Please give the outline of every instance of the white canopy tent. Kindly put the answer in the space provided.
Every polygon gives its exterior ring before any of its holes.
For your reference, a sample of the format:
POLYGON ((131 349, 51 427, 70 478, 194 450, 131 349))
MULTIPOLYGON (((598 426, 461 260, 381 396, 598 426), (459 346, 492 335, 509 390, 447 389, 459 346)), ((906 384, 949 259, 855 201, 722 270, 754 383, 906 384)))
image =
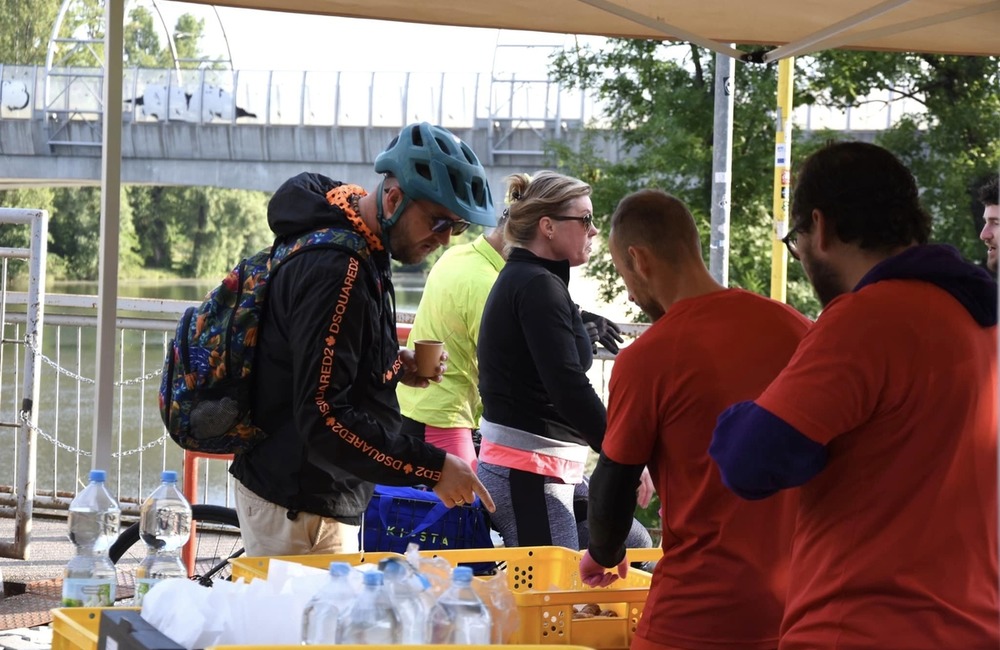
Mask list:
MULTIPOLYGON (((766 62, 835 47, 967 55, 1000 55, 1000 0, 753 0, 702 0, 546 0, 543 4, 533 0, 462 0, 221 0, 195 3, 280 11, 451 25, 690 41, 743 60, 745 54, 729 47, 728 42, 777 46, 754 60, 766 62)), ((124 0, 106 0, 105 111, 103 156, 100 282, 93 458, 95 466, 107 467, 110 461, 113 404, 114 334, 116 312, 121 163, 122 56, 124 0)), ((392 42, 380 42, 372 47, 392 47, 392 42)))

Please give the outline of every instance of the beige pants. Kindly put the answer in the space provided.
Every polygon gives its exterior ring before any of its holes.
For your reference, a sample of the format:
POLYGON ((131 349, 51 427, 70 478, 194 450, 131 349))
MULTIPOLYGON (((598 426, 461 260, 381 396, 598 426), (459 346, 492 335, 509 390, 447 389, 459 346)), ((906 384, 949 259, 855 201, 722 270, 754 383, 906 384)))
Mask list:
POLYGON ((348 525, 331 518, 300 511, 294 520, 287 519, 288 509, 266 501, 236 480, 236 505, 246 554, 251 557, 292 555, 347 553, 357 553, 359 548, 358 537, 359 526, 348 525))

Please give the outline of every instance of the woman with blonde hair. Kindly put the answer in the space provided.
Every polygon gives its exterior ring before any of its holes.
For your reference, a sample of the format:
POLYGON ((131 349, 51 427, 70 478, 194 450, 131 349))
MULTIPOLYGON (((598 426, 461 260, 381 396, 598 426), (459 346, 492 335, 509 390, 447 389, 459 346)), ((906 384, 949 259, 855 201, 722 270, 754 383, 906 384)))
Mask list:
MULTIPOLYGON (((581 180, 550 171, 541 171, 532 177, 517 175, 508 178, 508 204, 504 234, 509 256, 491 291, 482 316, 478 353, 480 370, 479 387, 484 409, 480 425, 482 437, 477 473, 498 506, 491 519, 507 546, 554 545, 580 549, 578 522, 587 518, 574 513, 574 496, 586 498, 584 467, 590 450, 600 451, 606 424, 606 408, 585 374, 593 363, 593 343, 582 313, 569 294, 570 268, 588 262, 598 230, 594 226, 590 186, 581 180)), ((632 545, 650 546, 649 536, 640 528, 632 545)), ((606 333, 610 322, 596 315, 586 314, 606 333)))

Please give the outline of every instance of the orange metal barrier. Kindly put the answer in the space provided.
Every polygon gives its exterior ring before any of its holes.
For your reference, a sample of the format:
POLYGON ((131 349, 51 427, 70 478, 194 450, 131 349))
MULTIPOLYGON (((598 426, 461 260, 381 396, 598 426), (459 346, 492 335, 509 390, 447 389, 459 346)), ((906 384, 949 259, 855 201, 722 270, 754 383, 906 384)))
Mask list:
MULTIPOLYGON (((210 454, 185 450, 183 462, 183 483, 182 490, 189 503, 193 504, 198 503, 197 490, 197 467, 199 458, 214 459, 232 461, 233 454, 210 454)), ((196 544, 193 543, 197 536, 196 523, 192 519, 190 540, 182 550, 182 561, 187 568, 189 576, 194 574, 195 568, 195 556, 196 544)))

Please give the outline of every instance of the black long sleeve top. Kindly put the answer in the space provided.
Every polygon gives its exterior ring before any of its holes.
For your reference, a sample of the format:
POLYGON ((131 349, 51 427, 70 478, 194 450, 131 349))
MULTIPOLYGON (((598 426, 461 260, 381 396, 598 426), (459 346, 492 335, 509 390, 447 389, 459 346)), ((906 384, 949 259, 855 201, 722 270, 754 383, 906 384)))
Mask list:
POLYGON ((569 262, 543 259, 524 249, 517 248, 512 251, 487 300, 482 318, 478 351, 481 396, 486 420, 556 440, 585 444, 599 452, 606 427, 606 409, 585 373, 593 363, 592 345, 579 312, 568 291, 569 262))

